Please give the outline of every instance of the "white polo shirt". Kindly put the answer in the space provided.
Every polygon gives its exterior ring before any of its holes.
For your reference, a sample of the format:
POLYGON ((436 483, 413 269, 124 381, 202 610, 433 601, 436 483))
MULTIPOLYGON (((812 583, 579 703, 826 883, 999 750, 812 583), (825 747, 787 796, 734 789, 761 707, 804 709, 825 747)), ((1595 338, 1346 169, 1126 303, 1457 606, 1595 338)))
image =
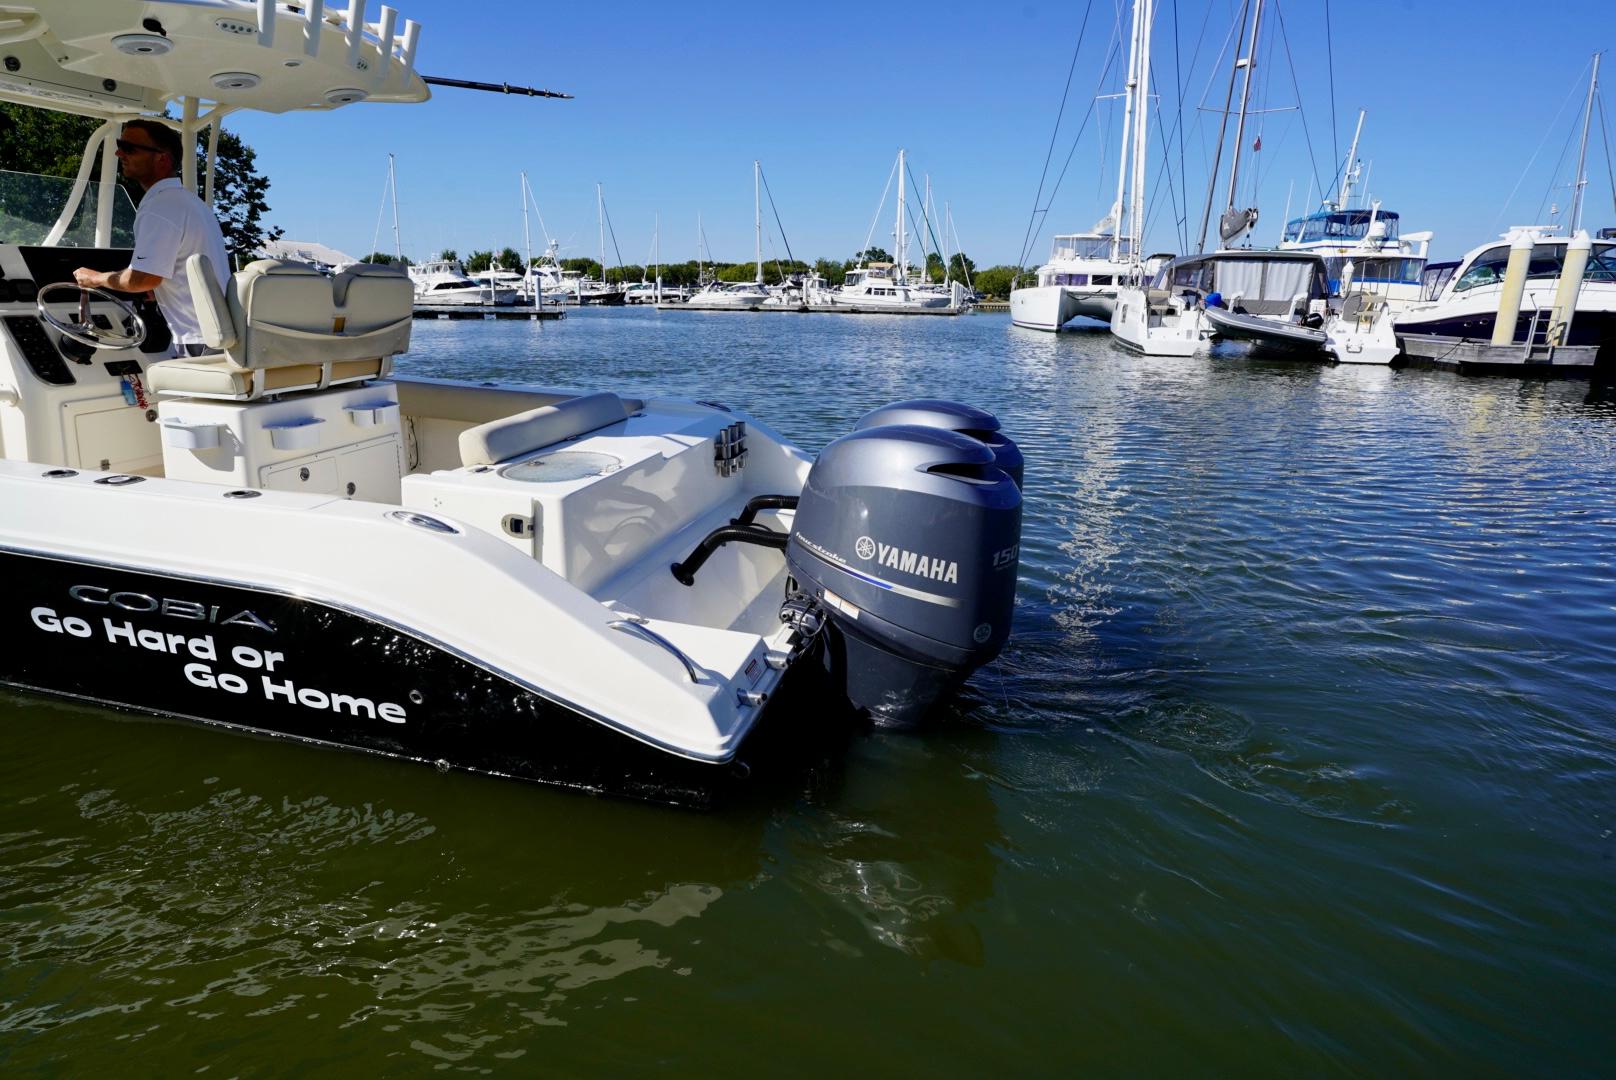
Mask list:
POLYGON ((230 272, 228 256, 219 224, 208 206, 173 176, 159 181, 143 194, 134 223, 134 252, 129 267, 163 278, 154 294, 177 345, 202 344, 203 340, 184 267, 189 255, 200 253, 207 256, 223 289, 230 272))

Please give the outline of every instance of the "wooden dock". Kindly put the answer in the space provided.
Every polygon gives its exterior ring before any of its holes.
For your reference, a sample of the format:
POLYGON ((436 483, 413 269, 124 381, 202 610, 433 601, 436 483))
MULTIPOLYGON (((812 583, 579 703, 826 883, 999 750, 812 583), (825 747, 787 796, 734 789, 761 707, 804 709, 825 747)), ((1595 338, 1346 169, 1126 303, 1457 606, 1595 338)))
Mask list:
POLYGON ((414 307, 413 316, 417 319, 520 319, 534 321, 562 319, 565 311, 553 307, 537 308, 530 306, 460 305, 429 305, 419 304, 414 307))

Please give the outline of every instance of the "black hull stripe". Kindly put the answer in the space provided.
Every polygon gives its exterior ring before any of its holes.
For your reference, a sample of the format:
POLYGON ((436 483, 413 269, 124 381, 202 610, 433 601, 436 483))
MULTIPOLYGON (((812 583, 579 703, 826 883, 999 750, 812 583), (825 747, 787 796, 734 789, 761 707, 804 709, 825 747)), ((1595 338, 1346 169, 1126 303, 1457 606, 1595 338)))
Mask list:
MULTIPOLYGON (((0 563, 10 584, 2 610, 10 645, 0 652, 0 684, 134 710, 503 776, 681 804, 705 804, 734 774, 725 764, 677 757, 427 640, 376 619, 305 598, 0 549, 0 563)), ((543 630, 535 631, 535 648, 543 648, 543 630)))

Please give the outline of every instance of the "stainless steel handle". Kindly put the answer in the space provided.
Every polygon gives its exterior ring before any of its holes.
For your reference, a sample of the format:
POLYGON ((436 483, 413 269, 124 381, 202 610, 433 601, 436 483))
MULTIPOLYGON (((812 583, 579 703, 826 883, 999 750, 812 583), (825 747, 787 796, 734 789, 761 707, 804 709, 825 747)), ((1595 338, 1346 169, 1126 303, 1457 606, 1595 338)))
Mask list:
POLYGON ((609 628, 636 634, 668 651, 681 662, 693 683, 699 683, 698 669, 690 658, 675 645, 664 637, 643 624, 627 620, 614 620, 607 624, 609 628))

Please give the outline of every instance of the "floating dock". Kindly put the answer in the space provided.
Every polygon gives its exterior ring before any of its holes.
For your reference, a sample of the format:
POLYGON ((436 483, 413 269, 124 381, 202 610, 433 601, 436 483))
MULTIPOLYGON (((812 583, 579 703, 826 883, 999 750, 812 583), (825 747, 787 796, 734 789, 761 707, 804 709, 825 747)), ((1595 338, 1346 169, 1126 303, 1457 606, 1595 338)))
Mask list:
POLYGON ((564 318, 565 312, 551 307, 476 305, 415 305, 412 316, 417 319, 481 319, 488 318, 499 319, 552 320, 564 318))
POLYGON ((969 306, 957 307, 896 309, 884 308, 865 308, 841 305, 761 305, 750 307, 710 307, 689 303, 660 303, 655 305, 657 311, 691 311, 725 313, 766 313, 771 312, 858 315, 900 315, 958 316, 972 310, 969 306))
POLYGON ((1399 345, 1412 366, 1440 368, 1470 374, 1510 374, 1520 376, 1588 376, 1592 372, 1599 349, 1597 345, 1556 346, 1515 344, 1499 345, 1476 339, 1443 336, 1409 334, 1398 336, 1399 345))

